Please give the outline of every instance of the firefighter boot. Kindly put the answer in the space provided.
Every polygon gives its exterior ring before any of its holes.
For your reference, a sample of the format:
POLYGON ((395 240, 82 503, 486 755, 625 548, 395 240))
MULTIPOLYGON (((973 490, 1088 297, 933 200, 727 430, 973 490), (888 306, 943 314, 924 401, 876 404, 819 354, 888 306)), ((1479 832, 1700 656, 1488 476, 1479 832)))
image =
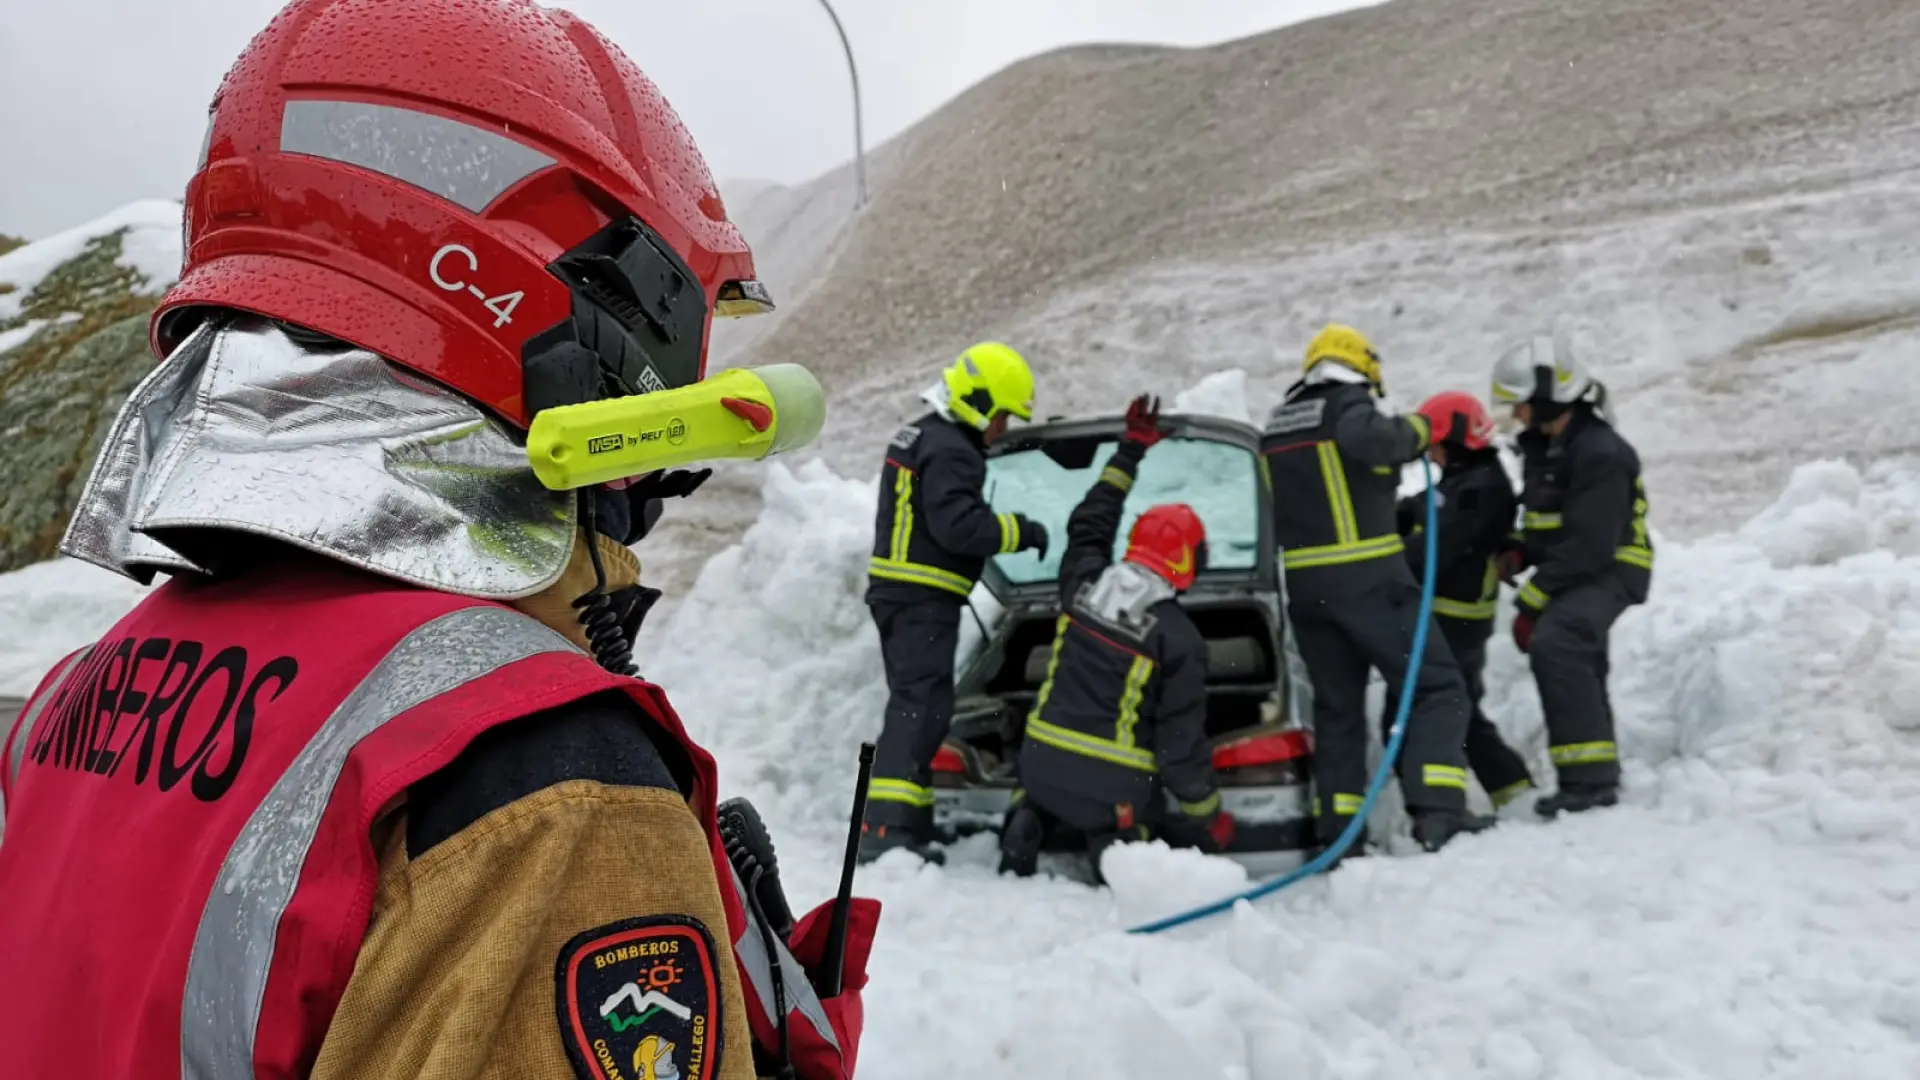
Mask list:
POLYGON ((1000 843, 1001 855, 997 872, 1027 878, 1036 872, 1046 830, 1045 825, 1038 812, 1029 805, 1017 805, 1010 811, 1003 827, 1000 843))
POLYGON ((1542 818, 1552 818, 1561 813, 1578 813, 1598 808, 1615 806, 1618 800, 1617 786, 1608 784, 1582 784, 1564 783, 1555 794, 1542 798, 1536 803, 1535 810, 1542 818))
POLYGON ((920 835, 909 827, 863 823, 857 857, 858 864, 863 865, 873 862, 892 850, 903 849, 910 851, 924 862, 936 865, 944 865, 945 859, 944 853, 932 845, 931 840, 920 835))
POLYGON ((1461 811, 1432 809, 1414 811, 1412 829, 1413 838, 1428 852, 1437 852, 1456 836, 1465 833, 1477 833, 1492 827, 1495 823, 1494 819, 1461 811))

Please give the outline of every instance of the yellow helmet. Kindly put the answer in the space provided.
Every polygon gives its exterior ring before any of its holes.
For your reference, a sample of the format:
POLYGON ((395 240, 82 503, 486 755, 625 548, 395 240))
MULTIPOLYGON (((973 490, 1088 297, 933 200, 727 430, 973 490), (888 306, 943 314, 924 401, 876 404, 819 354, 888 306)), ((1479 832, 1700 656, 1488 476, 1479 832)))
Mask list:
POLYGON ((1320 362, 1333 362, 1364 376, 1378 394, 1384 392, 1379 356, 1365 336, 1358 330, 1342 324, 1329 324, 1316 334, 1307 347, 1303 363, 1303 372, 1310 373, 1320 362))
POLYGON ((1016 350, 1000 342, 984 342, 967 349, 944 373, 944 381, 949 393, 948 408, 957 420, 983 431, 997 415, 1007 413, 1024 420, 1032 420, 1033 410, 1034 380, 1028 364, 1016 350))

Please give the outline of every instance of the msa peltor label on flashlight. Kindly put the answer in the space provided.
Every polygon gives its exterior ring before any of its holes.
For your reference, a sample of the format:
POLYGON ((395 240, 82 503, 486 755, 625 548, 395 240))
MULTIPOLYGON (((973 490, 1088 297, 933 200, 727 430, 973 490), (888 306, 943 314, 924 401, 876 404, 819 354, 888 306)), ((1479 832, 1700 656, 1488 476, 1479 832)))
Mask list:
POLYGON ((600 454, 620 450, 624 444, 624 437, 618 433, 592 437, 587 443, 587 450, 589 454, 600 454))

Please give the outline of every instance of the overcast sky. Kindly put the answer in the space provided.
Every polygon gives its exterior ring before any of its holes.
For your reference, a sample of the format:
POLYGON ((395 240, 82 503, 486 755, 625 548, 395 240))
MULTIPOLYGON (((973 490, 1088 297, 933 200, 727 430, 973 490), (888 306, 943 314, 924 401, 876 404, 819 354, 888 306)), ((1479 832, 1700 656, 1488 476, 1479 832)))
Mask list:
MULTIPOLYGON (((278 0, 0 0, 0 233, 38 237, 76 225, 136 198, 179 197, 196 155, 208 102, 234 56, 282 4, 278 0)), ((818 0, 565 0, 617 42, 658 83, 693 131, 718 178, 805 181, 852 156, 851 99, 843 53, 818 0)), ((1067 44, 1098 41, 1210 44, 1358 5, 1356 0, 836 0, 861 69, 869 147, 906 128, 963 89, 1017 59, 1067 44)))

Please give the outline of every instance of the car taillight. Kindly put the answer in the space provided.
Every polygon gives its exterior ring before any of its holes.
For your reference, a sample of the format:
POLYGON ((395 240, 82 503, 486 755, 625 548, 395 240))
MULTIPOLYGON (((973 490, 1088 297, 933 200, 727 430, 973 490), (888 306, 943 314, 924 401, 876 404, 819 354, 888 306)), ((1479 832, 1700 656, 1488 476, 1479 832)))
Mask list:
POLYGON ((1260 786, 1302 783, 1305 779, 1305 767, 1313 751, 1309 732, 1297 729, 1253 735, 1214 747, 1213 764, 1223 784, 1230 786, 1260 786))
POLYGON ((959 752, 948 746, 942 746, 936 753, 931 766, 933 773, 965 774, 966 768, 964 760, 959 752))

